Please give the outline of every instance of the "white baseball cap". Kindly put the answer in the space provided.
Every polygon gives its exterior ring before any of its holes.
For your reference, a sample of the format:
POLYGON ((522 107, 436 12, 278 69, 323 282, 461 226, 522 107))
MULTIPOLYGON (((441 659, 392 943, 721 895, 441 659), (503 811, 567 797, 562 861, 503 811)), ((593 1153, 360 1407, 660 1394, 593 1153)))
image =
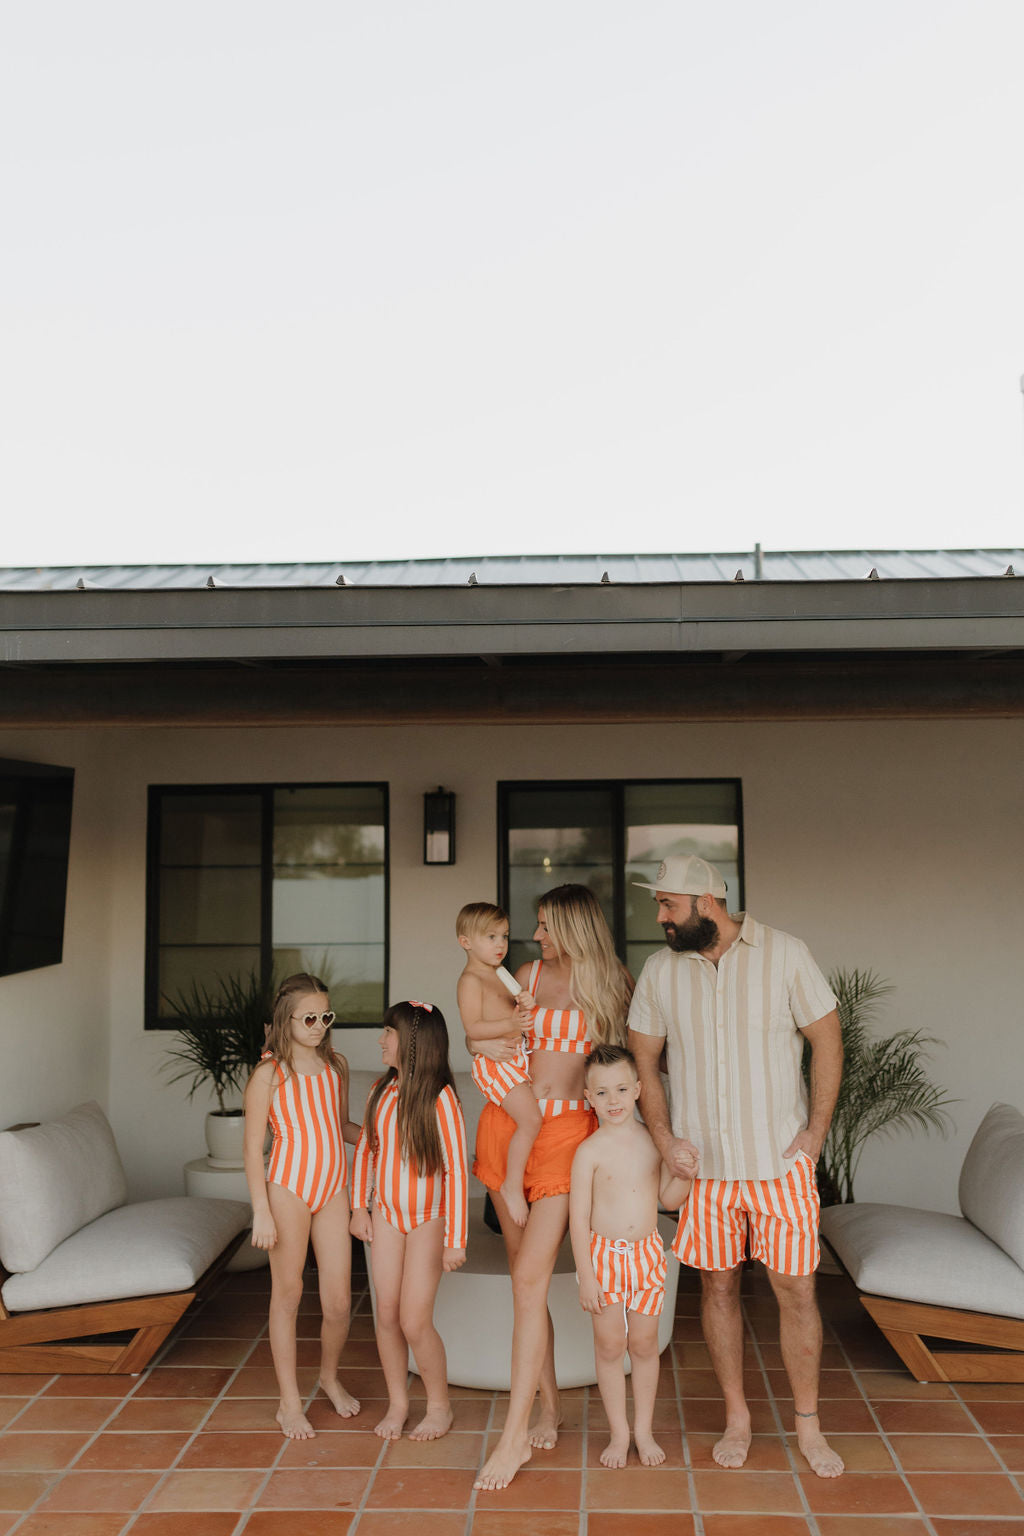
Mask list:
POLYGON ((712 864, 695 855, 685 856, 672 856, 660 863, 655 879, 657 883, 631 882, 635 886, 653 891, 695 896, 709 894, 717 898, 724 898, 726 894, 726 882, 720 871, 712 864))

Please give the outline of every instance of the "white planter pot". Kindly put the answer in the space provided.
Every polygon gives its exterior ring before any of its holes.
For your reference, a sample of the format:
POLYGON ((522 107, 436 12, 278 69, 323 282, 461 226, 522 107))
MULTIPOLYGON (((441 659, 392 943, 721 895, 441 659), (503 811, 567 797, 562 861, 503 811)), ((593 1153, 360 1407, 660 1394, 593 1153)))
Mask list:
POLYGON ((219 1168, 242 1168, 244 1164, 244 1113, 240 1110, 226 1112, 214 1111, 208 1113, 205 1124, 205 1134, 210 1164, 219 1168))

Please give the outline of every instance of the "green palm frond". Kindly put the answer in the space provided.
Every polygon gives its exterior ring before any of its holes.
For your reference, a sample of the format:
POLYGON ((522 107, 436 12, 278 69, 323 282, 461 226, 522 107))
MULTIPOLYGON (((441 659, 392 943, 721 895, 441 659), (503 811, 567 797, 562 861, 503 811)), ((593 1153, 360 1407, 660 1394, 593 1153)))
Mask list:
POLYGON ((168 1047, 167 1057, 160 1067, 170 1082, 188 1081, 187 1096, 191 1098, 204 1084, 213 1089, 220 1111, 225 1109, 225 1095, 242 1088, 262 1052, 276 988, 273 981, 264 985, 256 974, 241 976, 229 975, 219 979, 213 988, 193 981, 189 988, 167 998, 176 1019, 176 1042, 168 1047))
MULTIPOLYGON (((931 1048, 941 1043, 917 1030, 901 1030, 885 1038, 874 1037, 867 1028, 876 1018, 884 999, 895 990, 872 971, 836 969, 828 978, 837 999, 844 1051, 844 1070, 838 1101, 818 1165, 819 1184, 823 1197, 852 1202, 854 1180, 866 1142, 873 1136, 913 1127, 945 1134, 952 1124, 945 1107, 956 1101, 930 1081, 924 1065, 931 1048)), ((805 1048, 804 1069, 809 1070, 809 1048, 805 1048)))
MULTIPOLYGON (((256 972, 240 976, 231 974, 218 978, 212 987, 193 981, 188 988, 166 998, 176 1022, 177 1042, 168 1047, 167 1056, 160 1069, 172 1083, 188 1081, 187 1095, 190 1099, 203 1085, 210 1085, 223 1112, 226 1093, 243 1089, 253 1067, 259 1062, 266 1042, 266 1029, 271 1017, 279 980, 271 977, 265 984, 256 972)), ((332 982, 324 961, 315 970, 329 988, 332 982)))

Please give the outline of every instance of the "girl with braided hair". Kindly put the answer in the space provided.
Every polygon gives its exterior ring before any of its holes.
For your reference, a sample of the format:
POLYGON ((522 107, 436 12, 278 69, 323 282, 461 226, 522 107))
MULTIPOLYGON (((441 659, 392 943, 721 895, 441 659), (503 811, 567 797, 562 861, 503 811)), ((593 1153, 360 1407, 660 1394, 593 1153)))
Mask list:
POLYGON ((465 1126, 448 1059, 448 1035, 442 1011, 428 1003, 409 1001, 393 1005, 384 1016, 380 1045, 386 1072, 372 1087, 354 1160, 352 1235, 371 1244, 378 1348, 389 1396, 388 1410, 374 1431, 386 1441, 400 1438, 408 1413, 408 1354, 411 1346, 426 1392, 426 1414, 410 1433, 412 1440, 432 1440, 446 1434, 452 1423, 444 1345, 433 1323, 434 1302, 442 1271, 454 1271, 464 1263, 467 1234, 467 1155, 465 1126))

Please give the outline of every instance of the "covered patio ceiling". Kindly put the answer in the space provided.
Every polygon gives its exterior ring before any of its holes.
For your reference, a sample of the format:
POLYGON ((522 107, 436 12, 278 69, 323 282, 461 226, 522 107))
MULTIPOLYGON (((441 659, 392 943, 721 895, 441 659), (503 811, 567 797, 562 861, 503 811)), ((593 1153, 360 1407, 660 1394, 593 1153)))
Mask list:
POLYGON ((994 570, 990 575, 920 575, 891 578, 803 576, 797 579, 537 581, 471 582, 443 586, 422 584, 240 585, 121 585, 0 583, 0 717, 7 724, 378 722, 418 719, 473 721, 559 719, 615 720, 990 715, 1024 714, 1024 581, 994 570))

